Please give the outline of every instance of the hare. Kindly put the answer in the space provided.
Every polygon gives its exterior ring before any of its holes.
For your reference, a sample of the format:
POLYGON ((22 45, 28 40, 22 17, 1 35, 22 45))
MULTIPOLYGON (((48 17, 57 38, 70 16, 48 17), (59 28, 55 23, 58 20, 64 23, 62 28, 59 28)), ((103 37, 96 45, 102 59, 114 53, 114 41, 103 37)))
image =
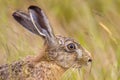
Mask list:
POLYGON ((33 33, 43 38, 44 42, 45 42, 44 45, 43 49, 39 54, 38 56, 34 57, 28 57, 19 61, 14 62, 10 64, 2 65, 0 67, 0 80, 60 80, 60 78, 64 72, 68 69, 72 67, 75 68, 81 68, 82 65, 87 65, 87 64, 92 62, 92 58, 90 53, 77 42, 74 39, 66 37, 59 36, 55 36, 55 35, 51 26, 44 12, 39 7, 35 6, 31 6, 28 8, 29 14, 25 13, 21 11, 17 11, 13 13, 13 16, 18 23, 19 23, 28 30, 33 33))

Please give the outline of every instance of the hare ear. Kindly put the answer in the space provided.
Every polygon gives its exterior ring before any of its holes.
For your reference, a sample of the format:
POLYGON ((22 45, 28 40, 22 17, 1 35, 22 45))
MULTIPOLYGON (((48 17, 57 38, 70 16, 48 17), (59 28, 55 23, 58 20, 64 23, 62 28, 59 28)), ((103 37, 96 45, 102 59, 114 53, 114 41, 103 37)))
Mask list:
POLYGON ((35 6, 31 6, 28 8, 31 20, 34 26, 40 35, 48 41, 48 43, 49 43, 52 44, 50 43, 55 44, 56 43, 56 39, 52 29, 50 25, 46 15, 44 13, 39 7, 35 6))
POLYGON ((21 11, 17 11, 13 13, 13 15, 14 19, 24 27, 33 33, 37 34, 38 35, 39 35, 38 31, 37 31, 32 22, 29 15, 25 13, 24 13, 21 11))

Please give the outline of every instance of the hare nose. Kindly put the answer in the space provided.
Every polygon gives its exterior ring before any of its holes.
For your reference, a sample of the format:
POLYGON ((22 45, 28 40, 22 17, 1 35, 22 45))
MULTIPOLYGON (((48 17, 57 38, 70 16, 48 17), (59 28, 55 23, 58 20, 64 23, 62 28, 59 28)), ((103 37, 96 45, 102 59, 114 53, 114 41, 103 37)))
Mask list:
POLYGON ((88 62, 92 62, 92 59, 90 58, 89 57, 88 62))

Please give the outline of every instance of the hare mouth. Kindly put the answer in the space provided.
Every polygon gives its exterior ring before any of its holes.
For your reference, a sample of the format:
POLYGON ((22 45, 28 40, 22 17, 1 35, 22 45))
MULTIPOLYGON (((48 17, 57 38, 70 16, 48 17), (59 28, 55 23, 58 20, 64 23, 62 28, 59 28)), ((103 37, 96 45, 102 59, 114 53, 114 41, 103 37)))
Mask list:
POLYGON ((82 60, 81 60, 79 61, 78 61, 74 64, 72 65, 74 69, 75 68, 81 68, 83 66, 88 66, 92 63, 82 60))
POLYGON ((78 69, 82 67, 82 65, 74 64, 76 65, 71 68, 75 68, 78 69))

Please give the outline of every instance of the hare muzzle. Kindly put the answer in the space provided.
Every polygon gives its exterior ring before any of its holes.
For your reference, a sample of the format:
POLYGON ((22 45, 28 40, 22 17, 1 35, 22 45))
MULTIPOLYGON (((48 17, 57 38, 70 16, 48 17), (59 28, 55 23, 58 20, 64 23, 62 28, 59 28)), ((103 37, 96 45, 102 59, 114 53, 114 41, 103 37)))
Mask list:
POLYGON ((77 57, 80 62, 80 63, 85 64, 91 63, 92 61, 92 57, 90 53, 85 49, 83 47, 82 51, 81 49, 76 50, 76 51, 78 55, 77 57))

